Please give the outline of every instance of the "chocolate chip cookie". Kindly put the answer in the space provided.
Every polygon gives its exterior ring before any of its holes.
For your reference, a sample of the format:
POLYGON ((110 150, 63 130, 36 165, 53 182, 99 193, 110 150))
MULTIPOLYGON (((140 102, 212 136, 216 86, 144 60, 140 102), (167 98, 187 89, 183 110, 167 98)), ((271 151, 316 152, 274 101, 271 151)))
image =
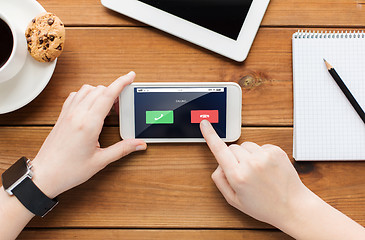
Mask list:
POLYGON ((33 58, 40 62, 50 62, 55 60, 62 52, 64 47, 65 35, 65 30, 64 25, 61 21, 55 14, 46 12, 39 15, 33 19, 29 24, 25 33, 26 38, 27 40, 28 50, 33 58))

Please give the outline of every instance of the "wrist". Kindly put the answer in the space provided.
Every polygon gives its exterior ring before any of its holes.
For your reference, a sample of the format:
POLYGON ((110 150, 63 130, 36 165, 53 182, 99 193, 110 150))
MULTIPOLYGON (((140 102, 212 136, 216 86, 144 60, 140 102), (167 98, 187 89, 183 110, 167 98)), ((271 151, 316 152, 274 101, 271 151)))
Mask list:
POLYGON ((56 197, 60 194, 57 190, 56 186, 54 182, 54 177, 56 176, 53 176, 45 169, 37 158, 34 158, 32 162, 32 169, 33 175, 32 180, 37 187, 48 197, 52 199, 56 197))
POLYGON ((302 186, 303 188, 289 201, 285 218, 280 221, 276 224, 274 226, 280 229, 284 232, 297 239, 304 237, 306 231, 310 229, 310 225, 314 217, 317 210, 321 209, 323 202, 319 197, 310 190, 303 184, 302 186))
POLYGON ((5 190, 3 186, 1 186, 0 189, 0 216, 7 216, 6 219, 10 219, 11 218, 15 215, 16 216, 21 214, 22 215, 26 217, 30 220, 30 219, 36 215, 32 213, 26 208, 24 206, 16 197, 12 196, 9 195, 5 190))

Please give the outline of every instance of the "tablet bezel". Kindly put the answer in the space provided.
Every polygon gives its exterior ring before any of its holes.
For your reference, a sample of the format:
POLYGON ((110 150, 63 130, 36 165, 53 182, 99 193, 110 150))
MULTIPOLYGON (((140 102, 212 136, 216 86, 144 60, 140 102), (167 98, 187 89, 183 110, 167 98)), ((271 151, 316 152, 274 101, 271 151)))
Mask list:
MULTIPOLYGON (((135 139, 135 121, 134 98, 134 89, 140 87, 217 87, 227 87, 227 101, 226 124, 226 138, 222 138, 223 141, 228 142, 232 142, 238 140, 241 135, 241 122, 242 114, 241 116, 242 104, 242 89, 238 84, 230 82, 229 83, 219 82, 204 82, 200 83, 194 82, 181 82, 177 83, 133 83, 124 88, 119 97, 119 110, 120 114, 119 118, 120 122, 120 135, 122 139, 135 139)), ((205 142, 204 138, 138 138, 150 143, 186 142, 205 142)))
POLYGON ((247 56, 257 32, 270 0, 253 0, 237 40, 232 39, 208 29, 156 8, 137 0, 101 0, 101 3, 106 7, 110 9, 149 25, 188 41, 227 57, 239 62, 245 60, 247 56))

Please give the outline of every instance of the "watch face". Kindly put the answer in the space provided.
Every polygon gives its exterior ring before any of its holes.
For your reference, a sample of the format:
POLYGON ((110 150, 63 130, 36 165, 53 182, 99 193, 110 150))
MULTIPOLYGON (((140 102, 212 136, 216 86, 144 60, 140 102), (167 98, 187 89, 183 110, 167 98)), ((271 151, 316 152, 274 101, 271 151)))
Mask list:
POLYGON ((14 183, 28 172, 27 164, 27 160, 29 160, 25 157, 23 157, 20 159, 2 174, 2 183, 5 190, 12 186, 14 183))

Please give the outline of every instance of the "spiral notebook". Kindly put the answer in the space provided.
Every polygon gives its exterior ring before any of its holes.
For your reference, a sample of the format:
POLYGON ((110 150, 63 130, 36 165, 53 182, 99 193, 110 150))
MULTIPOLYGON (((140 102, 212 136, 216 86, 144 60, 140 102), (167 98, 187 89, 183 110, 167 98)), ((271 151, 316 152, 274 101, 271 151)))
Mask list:
POLYGON ((292 36, 293 58, 294 115, 293 150, 293 156, 296 161, 317 160, 365 160, 365 125, 350 103, 327 71, 323 59, 327 60, 336 70, 362 108, 365 110, 365 32, 308 32, 298 31, 292 36))

